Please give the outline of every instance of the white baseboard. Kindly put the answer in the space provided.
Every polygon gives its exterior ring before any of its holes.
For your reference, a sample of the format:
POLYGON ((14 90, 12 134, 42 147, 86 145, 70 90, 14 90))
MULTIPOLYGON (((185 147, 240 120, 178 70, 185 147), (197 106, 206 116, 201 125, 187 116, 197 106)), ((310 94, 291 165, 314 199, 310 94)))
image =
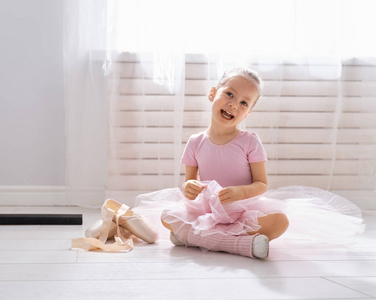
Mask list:
POLYGON ((47 206, 66 205, 66 190, 65 186, 0 186, 0 206, 47 206))
POLYGON ((0 186, 0 206, 73 206, 96 207, 100 207, 104 200, 104 192, 100 189, 89 189, 91 188, 76 190, 69 189, 65 186, 0 186))

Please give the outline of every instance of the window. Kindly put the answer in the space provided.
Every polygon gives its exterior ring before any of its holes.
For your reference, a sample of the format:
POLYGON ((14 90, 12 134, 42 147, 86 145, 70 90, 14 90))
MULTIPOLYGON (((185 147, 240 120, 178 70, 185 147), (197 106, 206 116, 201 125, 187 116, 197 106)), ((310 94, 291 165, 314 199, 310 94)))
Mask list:
POLYGON ((373 14, 376 9, 376 2, 371 0, 328 0, 268 0, 264 1, 244 0, 222 1, 218 0, 200 1, 196 0, 188 1, 171 1, 136 0, 132 1, 119 1, 116 8, 115 27, 117 33, 116 44, 118 50, 130 52, 177 52, 210 54, 215 53, 245 55, 322 56, 373 56, 376 52, 376 40, 372 38, 372 31, 376 26, 376 19, 373 14))

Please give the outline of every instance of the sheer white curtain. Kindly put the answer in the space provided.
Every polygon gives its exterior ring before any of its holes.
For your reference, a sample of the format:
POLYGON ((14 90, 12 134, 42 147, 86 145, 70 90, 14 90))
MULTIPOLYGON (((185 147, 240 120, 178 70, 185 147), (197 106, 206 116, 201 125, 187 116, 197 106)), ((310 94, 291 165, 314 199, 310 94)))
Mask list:
POLYGON ((122 191, 120 200, 130 202, 138 193, 179 185, 182 179, 180 155, 189 134, 202 130, 209 124, 210 106, 206 97, 207 92, 225 69, 234 66, 249 66, 259 71, 265 81, 264 95, 243 127, 257 132, 261 135, 269 155, 269 172, 273 187, 288 184, 312 185, 333 190, 341 190, 343 185, 355 180, 353 193, 360 194, 359 189, 374 190, 375 156, 375 127, 372 122, 375 111, 375 63, 376 43, 371 34, 376 22, 372 15, 375 5, 372 0, 316 1, 306 0, 226 1, 113 0, 109 1, 67 1, 67 22, 73 22, 72 30, 83 34, 68 35, 73 48, 66 48, 77 57, 67 57, 67 71, 74 65, 82 67, 74 69, 78 77, 72 77, 67 90, 76 93, 85 92, 68 97, 68 116, 75 116, 70 123, 69 139, 76 147, 68 144, 69 181, 73 187, 86 188, 94 187, 100 190, 122 191), (107 104, 104 82, 108 82, 109 97, 107 104), (96 50, 101 54, 95 61, 90 54, 96 50), (74 120, 79 121, 82 131, 76 131, 74 120), (82 123, 80 113, 87 115, 86 123, 82 123), (94 75, 97 81, 87 80, 94 75), (75 102, 75 97, 84 103, 75 102))
POLYGON ((107 30, 107 3, 103 1, 74 1, 66 0, 64 4, 64 41, 63 45, 64 65, 65 118, 66 122, 66 175, 67 199, 65 204, 87 206, 99 206, 104 200, 107 178, 107 122, 108 118, 107 101, 107 90, 106 75, 108 71, 107 45, 108 41, 107 30))
POLYGON ((122 1, 113 1, 112 8, 115 13, 113 23, 117 50, 119 54, 114 62, 111 70, 109 128, 110 135, 109 154, 109 181, 108 188, 113 191, 109 195, 114 195, 113 189, 126 192, 115 197, 124 197, 122 201, 131 201, 139 193, 178 185, 181 171, 179 162, 181 154, 185 88, 185 62, 184 39, 184 25, 182 17, 184 9, 179 2, 173 1, 164 2, 122 1), (154 19, 149 19, 149 12, 156 12, 154 19), (125 51, 124 43, 128 45, 125 51))

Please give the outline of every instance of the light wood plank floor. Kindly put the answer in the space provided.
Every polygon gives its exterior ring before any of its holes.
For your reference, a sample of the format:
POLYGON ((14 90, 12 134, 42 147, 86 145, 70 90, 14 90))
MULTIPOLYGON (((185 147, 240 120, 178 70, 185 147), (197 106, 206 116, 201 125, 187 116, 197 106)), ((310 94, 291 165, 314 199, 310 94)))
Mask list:
POLYGON ((0 207, 0 213, 84 213, 84 224, 80 226, 0 226, 0 299, 180 299, 339 299, 376 299, 376 211, 365 211, 364 215, 368 227, 364 235, 356 238, 351 246, 338 246, 301 241, 284 238, 271 242, 270 257, 264 261, 223 253, 208 252, 204 253, 196 248, 175 247, 169 241, 167 231, 160 227, 160 238, 157 244, 151 245, 139 242, 131 253, 107 253, 70 251, 71 238, 83 237, 86 227, 100 217, 99 211, 73 207, 32 207, 28 208, 0 207))

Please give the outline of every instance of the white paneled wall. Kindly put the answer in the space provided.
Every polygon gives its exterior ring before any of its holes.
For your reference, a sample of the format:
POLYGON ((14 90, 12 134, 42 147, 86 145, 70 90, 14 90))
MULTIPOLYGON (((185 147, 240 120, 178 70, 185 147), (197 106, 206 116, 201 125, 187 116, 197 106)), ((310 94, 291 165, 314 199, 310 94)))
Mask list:
MULTIPOLYGON (((375 200, 376 114, 376 65, 353 59, 342 62, 342 66, 322 61, 310 65, 286 63, 281 65, 268 61, 249 66, 259 72, 265 83, 263 95, 245 124, 246 130, 255 131, 260 135, 269 157, 267 166, 271 188, 288 185, 302 185, 313 186, 338 192, 367 207, 374 205, 375 200)), ((164 87, 155 83, 147 74, 152 74, 152 64, 140 63, 135 55, 124 54, 117 65, 117 70, 110 80, 118 83, 112 91, 110 148, 108 189, 126 191, 129 195, 133 195, 162 188, 174 187, 174 158, 176 154, 174 147, 175 132, 173 128, 176 116, 174 112, 175 96, 170 94, 164 87)), ((209 88, 215 85, 218 75, 216 64, 208 64, 205 58, 198 56, 187 56, 185 67, 185 85, 184 112, 182 134, 182 150, 189 136, 206 128, 210 120, 210 102, 206 99, 209 88)), ((181 181, 185 168, 181 167, 181 181)))

